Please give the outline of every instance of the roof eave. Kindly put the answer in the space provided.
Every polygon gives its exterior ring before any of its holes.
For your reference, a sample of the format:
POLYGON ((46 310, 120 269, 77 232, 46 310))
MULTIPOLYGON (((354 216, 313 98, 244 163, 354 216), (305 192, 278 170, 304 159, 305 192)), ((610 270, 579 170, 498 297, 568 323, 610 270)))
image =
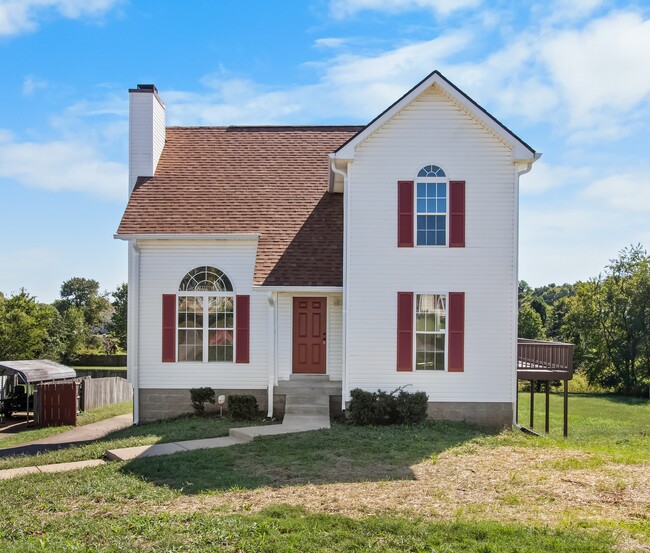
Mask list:
POLYGON ((257 241, 261 235, 260 233, 185 233, 178 233, 174 234, 170 233, 117 233, 113 235, 114 239, 129 241, 130 240, 202 240, 247 241, 257 241))

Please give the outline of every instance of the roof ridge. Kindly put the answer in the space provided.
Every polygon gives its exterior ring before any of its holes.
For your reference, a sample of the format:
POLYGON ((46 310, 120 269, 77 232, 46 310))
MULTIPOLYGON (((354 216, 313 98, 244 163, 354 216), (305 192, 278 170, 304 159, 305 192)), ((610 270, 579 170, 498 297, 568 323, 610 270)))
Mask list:
POLYGON ((366 125, 356 125, 352 124, 342 125, 312 125, 304 124, 302 125, 213 125, 198 125, 194 126, 186 125, 173 125, 165 127, 168 129, 193 129, 197 130, 220 129, 305 129, 360 129, 365 128, 366 125))

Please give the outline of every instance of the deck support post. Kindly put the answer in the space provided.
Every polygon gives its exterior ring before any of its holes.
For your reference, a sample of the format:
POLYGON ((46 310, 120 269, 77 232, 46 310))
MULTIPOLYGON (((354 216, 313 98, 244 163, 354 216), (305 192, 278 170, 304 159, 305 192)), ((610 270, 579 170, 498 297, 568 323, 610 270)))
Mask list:
POLYGON ((530 384, 530 429, 534 428, 534 393, 535 381, 531 379, 530 384))
POLYGON ((547 380, 545 390, 545 433, 548 434, 549 432, 549 412, 550 390, 550 381, 547 380))
POLYGON ((519 424, 519 403, 518 399, 519 387, 519 382, 517 379, 516 383, 515 398, 515 424, 519 424))
POLYGON ((565 438, 568 436, 568 381, 566 378, 564 381, 564 415, 563 420, 563 434, 565 438))

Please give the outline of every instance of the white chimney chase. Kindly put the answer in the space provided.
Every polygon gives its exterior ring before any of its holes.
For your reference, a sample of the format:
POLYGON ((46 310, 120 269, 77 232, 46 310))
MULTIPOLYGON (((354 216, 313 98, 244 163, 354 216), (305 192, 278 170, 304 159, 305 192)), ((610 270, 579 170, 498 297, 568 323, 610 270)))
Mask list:
POLYGON ((154 84, 138 84, 136 89, 129 89, 129 195, 131 194, 139 177, 148 177, 153 176, 165 143, 165 107, 154 84))

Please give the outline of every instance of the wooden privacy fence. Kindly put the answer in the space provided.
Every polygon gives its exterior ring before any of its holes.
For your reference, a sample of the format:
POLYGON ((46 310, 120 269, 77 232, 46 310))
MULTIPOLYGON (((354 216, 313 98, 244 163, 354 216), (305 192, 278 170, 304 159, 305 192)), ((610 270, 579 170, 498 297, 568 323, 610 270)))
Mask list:
POLYGON ((35 416, 39 426, 77 425, 77 410, 78 384, 75 380, 66 382, 50 383, 44 383, 36 385, 36 399, 35 416))
POLYGON ((80 410, 85 411, 106 405, 123 402, 131 401, 133 396, 132 386, 128 383, 126 379, 118 377, 107 377, 105 378, 85 378, 81 381, 80 410))

